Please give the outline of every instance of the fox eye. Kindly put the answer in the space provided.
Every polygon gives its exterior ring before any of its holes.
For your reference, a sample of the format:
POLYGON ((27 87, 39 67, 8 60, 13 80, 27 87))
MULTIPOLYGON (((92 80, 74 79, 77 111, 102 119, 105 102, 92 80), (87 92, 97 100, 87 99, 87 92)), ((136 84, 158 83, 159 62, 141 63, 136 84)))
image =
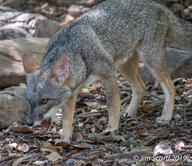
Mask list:
POLYGON ((41 99, 40 103, 43 104, 47 104, 48 100, 49 99, 41 99))

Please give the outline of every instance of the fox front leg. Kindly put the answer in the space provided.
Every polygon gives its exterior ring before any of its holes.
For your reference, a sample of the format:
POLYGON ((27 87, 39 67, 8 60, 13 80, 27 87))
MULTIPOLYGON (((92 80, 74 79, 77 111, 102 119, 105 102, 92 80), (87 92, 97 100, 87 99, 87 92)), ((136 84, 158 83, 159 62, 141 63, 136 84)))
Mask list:
POLYGON ((102 80, 105 90, 106 97, 108 108, 108 125, 106 129, 105 128, 104 133, 107 132, 112 132, 118 129, 120 117, 120 101, 119 90, 116 77, 113 75, 108 78, 102 78, 102 80))
POLYGON ((62 120, 63 127, 62 131, 61 140, 62 141, 69 143, 70 143, 70 139, 72 135, 72 127, 74 112, 75 108, 75 104, 77 95, 75 94, 72 98, 68 99, 68 100, 63 107, 63 122, 62 120))

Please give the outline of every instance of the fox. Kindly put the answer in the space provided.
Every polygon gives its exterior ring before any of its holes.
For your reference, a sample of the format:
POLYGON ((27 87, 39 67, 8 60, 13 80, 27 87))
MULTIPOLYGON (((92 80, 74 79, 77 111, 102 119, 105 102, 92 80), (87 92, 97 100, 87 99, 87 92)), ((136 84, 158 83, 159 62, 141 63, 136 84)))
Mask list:
POLYGON ((27 97, 30 107, 26 120, 28 125, 34 125, 40 122, 45 132, 50 128, 57 110, 62 107, 63 113, 63 118, 62 122, 63 128, 60 140, 70 142, 72 134, 72 126, 76 100, 79 88, 96 80, 101 80, 105 90, 106 100, 108 108, 108 121, 107 128, 102 132, 113 132, 118 129, 120 117, 120 98, 119 89, 117 81, 116 70, 128 81, 132 89, 132 98, 130 103, 123 115, 135 116, 137 110, 143 99, 146 87, 139 73, 139 62, 142 61, 159 83, 165 96, 163 110, 161 116, 156 118, 156 122, 163 124, 169 123, 172 119, 174 108, 174 102, 175 90, 166 65, 165 52, 165 44, 173 44, 187 48, 192 48, 192 24, 185 20, 181 19, 176 16, 168 9, 152 0, 107 0, 97 5, 81 16, 74 22, 68 24, 62 27, 52 36, 47 45, 46 50, 41 62, 40 68, 27 75, 27 97))

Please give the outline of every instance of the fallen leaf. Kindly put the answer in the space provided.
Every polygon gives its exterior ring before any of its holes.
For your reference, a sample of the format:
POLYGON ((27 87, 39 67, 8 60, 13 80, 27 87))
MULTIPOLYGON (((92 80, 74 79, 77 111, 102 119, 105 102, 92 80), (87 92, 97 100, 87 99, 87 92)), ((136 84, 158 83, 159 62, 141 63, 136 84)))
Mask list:
MULTIPOLYGON (((42 148, 44 148, 49 149, 55 152, 58 152, 56 148, 49 142, 45 142, 39 146, 42 148)), ((43 149, 43 151, 44 151, 44 150, 43 149)))
POLYGON ((182 147, 186 146, 185 145, 183 141, 181 141, 179 142, 175 144, 174 143, 172 147, 176 150, 182 150, 182 147))
POLYGON ((92 162, 88 162, 83 165, 87 166, 93 166, 93 163, 92 162))
POLYGON ((62 146, 60 147, 68 148, 72 146, 71 144, 63 141, 57 141, 55 144, 55 146, 62 146))
POLYGON ((77 145, 73 145, 74 148, 83 149, 91 149, 93 147, 89 144, 85 143, 81 143, 77 145))
POLYGON ((33 131, 29 126, 23 125, 25 126, 21 125, 15 124, 17 125, 10 126, 12 127, 8 130, 15 133, 31 134, 33 133, 33 131))
POLYGON ((84 123, 83 121, 83 126, 84 126, 90 123, 91 121, 92 120, 88 117, 85 121, 84 123))
POLYGON ((20 146, 18 146, 18 150, 24 152, 28 152, 29 150, 29 146, 28 145, 24 143, 25 144, 23 144, 20 146))
POLYGON ((76 19, 72 16, 68 14, 65 18, 65 19, 58 25, 63 26, 69 23, 70 22, 74 22, 75 20, 76 19))
POLYGON ((50 153, 51 154, 44 156, 50 161, 55 162, 60 159, 62 159, 62 158, 57 152, 54 152, 50 153))
POLYGON ((135 121, 131 121, 129 122, 128 122, 127 126, 130 127, 131 126, 133 126, 138 123, 135 121))
POLYGON ((147 136, 148 134, 148 132, 146 128, 140 128, 139 131, 139 135, 142 136, 147 136))
POLYGON ((48 163, 48 160, 43 160, 45 161, 36 161, 32 163, 36 166, 46 166, 44 165, 48 163))
POLYGON ((18 150, 18 144, 16 143, 12 143, 8 145, 12 150, 18 150))
POLYGON ((18 166, 19 164, 28 160, 31 158, 35 159, 33 158, 41 156, 41 153, 30 153, 32 154, 27 154, 22 157, 15 160, 14 161, 12 164, 12 166, 18 166))
POLYGON ((71 150, 73 151, 69 151, 71 152, 67 154, 66 157, 69 157, 73 155, 73 154, 77 154, 77 150, 71 150))
POLYGON ((187 84, 192 84, 192 79, 189 79, 189 77, 186 81, 187 84))

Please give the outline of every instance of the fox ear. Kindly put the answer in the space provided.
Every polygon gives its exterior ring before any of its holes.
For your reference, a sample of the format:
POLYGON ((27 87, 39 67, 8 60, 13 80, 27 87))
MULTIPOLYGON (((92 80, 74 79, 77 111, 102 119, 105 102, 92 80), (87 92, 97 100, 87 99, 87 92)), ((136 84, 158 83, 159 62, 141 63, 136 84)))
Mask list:
POLYGON ((69 65, 68 60, 66 56, 62 55, 57 61, 53 67, 52 68, 51 72, 53 77, 54 77, 60 82, 64 82, 69 76, 69 65))

